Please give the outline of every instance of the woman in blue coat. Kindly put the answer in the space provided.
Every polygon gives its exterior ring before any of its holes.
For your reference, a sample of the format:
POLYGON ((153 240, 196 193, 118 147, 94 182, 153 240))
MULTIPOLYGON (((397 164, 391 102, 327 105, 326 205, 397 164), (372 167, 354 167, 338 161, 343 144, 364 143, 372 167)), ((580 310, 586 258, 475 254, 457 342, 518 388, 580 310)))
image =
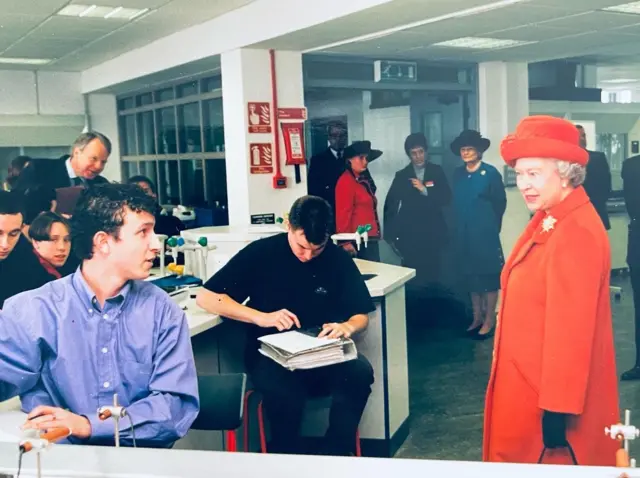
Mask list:
POLYGON ((482 137, 478 131, 468 130, 461 133, 451 145, 452 152, 462 158, 465 164, 455 170, 453 181, 453 199, 456 224, 455 247, 459 266, 458 270, 471 297, 473 312, 473 321, 468 330, 472 337, 479 339, 486 339, 492 336, 495 323, 495 314, 500 286, 500 275, 504 260, 500 237, 502 220, 506 207, 506 195, 501 175, 496 168, 482 161, 482 155, 490 147, 490 141, 482 137))

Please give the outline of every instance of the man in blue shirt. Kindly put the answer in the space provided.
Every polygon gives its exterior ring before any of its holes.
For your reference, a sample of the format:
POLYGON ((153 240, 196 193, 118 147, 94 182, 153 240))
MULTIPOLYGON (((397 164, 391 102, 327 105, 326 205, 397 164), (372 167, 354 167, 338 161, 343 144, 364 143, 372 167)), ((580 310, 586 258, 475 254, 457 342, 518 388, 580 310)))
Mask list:
MULTIPOLYGON (((6 301, 0 316, 0 401, 19 395, 25 412, 29 413, 25 427, 46 430, 67 427, 72 431, 70 442, 93 445, 112 445, 114 441, 113 421, 98 420, 98 407, 112 404, 115 392, 131 418, 137 446, 168 447, 185 435, 198 414, 199 404, 196 372, 185 313, 160 289, 145 280, 161 246, 153 231, 155 202, 136 185, 105 184, 84 191, 73 214, 73 247, 83 265, 73 274, 32 291, 22 293, 6 301)), ((131 445, 133 437, 128 419, 120 422, 120 437, 122 445, 131 445)))

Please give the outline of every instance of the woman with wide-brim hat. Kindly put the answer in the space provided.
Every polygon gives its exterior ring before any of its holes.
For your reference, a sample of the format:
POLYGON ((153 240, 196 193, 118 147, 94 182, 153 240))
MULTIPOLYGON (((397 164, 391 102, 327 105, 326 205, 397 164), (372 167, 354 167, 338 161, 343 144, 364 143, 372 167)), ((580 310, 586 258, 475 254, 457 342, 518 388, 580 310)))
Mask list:
POLYGON ((533 217, 511 252, 502 273, 502 297, 494 348, 494 358, 486 397, 483 456, 485 461, 614 466, 616 451, 621 445, 603 433, 604 428, 619 421, 617 378, 610 301, 610 251, 608 237, 602 222, 582 185, 585 177, 588 152, 579 146, 579 132, 573 124, 563 119, 546 116, 535 116, 522 119, 514 134, 506 137, 501 146, 501 154, 507 164, 515 169, 518 187, 533 217))
POLYGON ((495 323, 495 314, 500 286, 500 274, 504 261, 500 237, 502 220, 506 207, 506 195, 501 175, 496 168, 482 161, 482 155, 490 147, 490 141, 474 130, 465 130, 451 144, 451 151, 462 158, 464 164, 455 170, 452 185, 455 220, 455 250, 459 274, 466 291, 471 297, 473 312, 473 322, 466 331, 475 339, 486 339, 492 336, 495 323))
POLYGON ((371 225, 371 229, 368 233, 369 239, 367 246, 361 245, 359 252, 353 243, 348 242, 341 244, 347 252, 362 259, 376 261, 380 261, 378 240, 381 236, 381 230, 377 210, 376 185, 367 169, 369 163, 383 155, 382 151, 372 149, 370 141, 356 141, 344 149, 345 170, 338 180, 336 187, 336 233, 355 233, 359 226, 371 225))

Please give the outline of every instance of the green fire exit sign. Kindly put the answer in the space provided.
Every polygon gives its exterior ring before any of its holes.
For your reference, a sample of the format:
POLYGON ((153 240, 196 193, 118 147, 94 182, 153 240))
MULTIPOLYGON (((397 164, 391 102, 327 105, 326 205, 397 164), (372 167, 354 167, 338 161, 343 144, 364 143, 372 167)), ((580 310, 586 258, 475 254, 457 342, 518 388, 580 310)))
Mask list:
POLYGON ((375 82, 404 82, 408 83, 417 81, 417 62, 386 60, 379 60, 374 62, 374 78, 375 82))

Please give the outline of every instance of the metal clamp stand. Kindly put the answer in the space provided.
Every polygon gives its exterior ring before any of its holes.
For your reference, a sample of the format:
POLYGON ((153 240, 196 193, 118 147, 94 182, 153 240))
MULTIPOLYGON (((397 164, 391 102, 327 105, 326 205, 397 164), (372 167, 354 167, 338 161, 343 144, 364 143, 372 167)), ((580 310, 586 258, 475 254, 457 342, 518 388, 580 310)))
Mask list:
POLYGON ((126 411, 124 407, 118 405, 118 401, 117 394, 114 394, 113 399, 113 406, 103 406, 98 409, 98 416, 101 421, 104 421, 111 417, 114 419, 114 426, 115 446, 120 447, 119 425, 119 419, 126 417, 126 411))
POLYGON ((624 461, 628 461, 628 466, 632 468, 636 468, 636 459, 629 459, 629 441, 640 437, 640 430, 630 424, 630 410, 625 410, 625 421, 624 425, 620 424, 613 425, 605 428, 605 434, 615 440, 622 441, 623 443, 623 449, 624 461))
POLYGON ((27 453, 31 451, 36 451, 36 461, 37 477, 42 478, 41 461, 41 452, 47 448, 52 443, 63 438, 70 436, 72 433, 71 429, 67 428, 60 428, 46 433, 44 433, 33 438, 28 438, 21 442, 20 443, 19 448, 21 453, 27 453))

